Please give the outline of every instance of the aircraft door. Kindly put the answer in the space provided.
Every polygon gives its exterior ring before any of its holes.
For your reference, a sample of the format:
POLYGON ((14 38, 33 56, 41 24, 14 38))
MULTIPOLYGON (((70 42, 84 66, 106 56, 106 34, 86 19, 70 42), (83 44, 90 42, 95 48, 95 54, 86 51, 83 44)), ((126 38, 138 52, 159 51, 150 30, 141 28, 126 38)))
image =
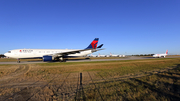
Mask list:
POLYGON ((17 51, 14 51, 14 55, 17 56, 17 51))
POLYGON ((37 52, 36 50, 33 50, 33 55, 35 56, 37 52))

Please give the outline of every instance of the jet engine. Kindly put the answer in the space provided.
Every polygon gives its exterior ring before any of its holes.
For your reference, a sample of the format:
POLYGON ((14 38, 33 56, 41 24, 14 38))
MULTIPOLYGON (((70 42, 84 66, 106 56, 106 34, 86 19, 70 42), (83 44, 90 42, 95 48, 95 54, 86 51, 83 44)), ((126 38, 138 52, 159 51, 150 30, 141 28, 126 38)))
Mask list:
POLYGON ((54 57, 50 56, 43 56, 43 61, 45 62, 49 61, 53 61, 54 59, 54 57))

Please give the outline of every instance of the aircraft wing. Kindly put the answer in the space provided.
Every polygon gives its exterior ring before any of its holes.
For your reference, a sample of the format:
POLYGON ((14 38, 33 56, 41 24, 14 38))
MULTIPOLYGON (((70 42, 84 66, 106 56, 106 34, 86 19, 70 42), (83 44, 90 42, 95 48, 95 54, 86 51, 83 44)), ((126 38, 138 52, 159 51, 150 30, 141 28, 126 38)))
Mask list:
POLYGON ((105 48, 101 49, 97 49, 91 50, 94 52, 100 51, 101 50, 105 50, 105 48))
POLYGON ((80 50, 77 50, 64 52, 58 53, 53 54, 52 56, 56 57, 61 56, 66 56, 70 54, 74 54, 79 53, 83 51, 91 50, 95 50, 93 49, 84 49, 80 50))
POLYGON ((80 50, 75 50, 64 52, 59 53, 51 54, 51 56, 56 57, 66 56, 72 54, 81 53, 79 52, 91 50, 93 52, 99 51, 100 49, 103 45, 102 43, 101 45, 97 47, 97 45, 99 38, 95 38, 87 48, 80 50))

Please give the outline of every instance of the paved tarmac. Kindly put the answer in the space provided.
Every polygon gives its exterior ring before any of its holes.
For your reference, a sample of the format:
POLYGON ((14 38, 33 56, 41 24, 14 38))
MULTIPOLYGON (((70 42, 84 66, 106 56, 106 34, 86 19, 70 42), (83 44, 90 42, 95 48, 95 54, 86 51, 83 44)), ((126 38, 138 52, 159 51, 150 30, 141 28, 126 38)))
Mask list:
MULTIPOLYGON (((122 58, 110 59, 75 59, 65 61, 67 62, 81 62, 96 61, 112 61, 127 60, 132 60, 147 59, 155 59, 157 58, 149 57, 140 57, 133 56, 129 57, 122 58)), ((0 62, 0 64, 29 64, 44 63, 59 63, 57 62, 50 62, 36 61, 21 61, 21 63, 13 62, 0 62)), ((169 57, 165 57, 168 58, 180 58, 180 56, 171 56, 169 57)))

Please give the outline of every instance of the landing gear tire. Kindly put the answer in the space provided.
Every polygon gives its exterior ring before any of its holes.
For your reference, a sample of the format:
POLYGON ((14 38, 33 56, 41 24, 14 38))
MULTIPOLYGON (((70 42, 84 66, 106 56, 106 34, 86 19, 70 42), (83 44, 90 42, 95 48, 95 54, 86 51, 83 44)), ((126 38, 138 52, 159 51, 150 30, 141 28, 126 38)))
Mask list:
POLYGON ((66 62, 66 59, 65 59, 61 57, 60 59, 59 57, 60 62, 66 62))
POLYGON ((63 62, 66 62, 66 59, 63 59, 63 62))
POLYGON ((64 60, 60 60, 60 62, 66 62, 66 59, 62 59, 64 60))
POLYGON ((18 58, 17 63, 20 63, 20 59, 19 60, 18 58))

